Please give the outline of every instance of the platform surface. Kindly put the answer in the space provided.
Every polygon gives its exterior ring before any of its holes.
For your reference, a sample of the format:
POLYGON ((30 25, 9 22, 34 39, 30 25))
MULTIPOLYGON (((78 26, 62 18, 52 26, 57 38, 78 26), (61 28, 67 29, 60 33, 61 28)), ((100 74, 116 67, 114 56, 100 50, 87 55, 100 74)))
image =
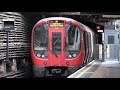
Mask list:
POLYGON ((95 60, 89 63, 89 64, 82 68, 77 71, 71 75, 66 78, 120 78, 120 61, 113 61, 115 60, 111 61, 113 60, 109 61, 103 61, 105 62, 99 61, 97 60, 96 62, 95 60))

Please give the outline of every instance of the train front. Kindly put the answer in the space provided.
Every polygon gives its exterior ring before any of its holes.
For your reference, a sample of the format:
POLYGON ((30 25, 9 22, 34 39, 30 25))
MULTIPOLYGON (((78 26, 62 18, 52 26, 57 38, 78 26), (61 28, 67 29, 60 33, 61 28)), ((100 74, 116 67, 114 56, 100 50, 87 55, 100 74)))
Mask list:
POLYGON ((35 25, 32 31, 32 36, 31 51, 31 55, 33 63, 33 68, 34 74, 36 77, 43 76, 61 75, 66 75, 66 76, 72 73, 78 69, 82 63, 84 51, 83 53, 83 47, 82 43, 83 43, 82 31, 78 25, 77 25, 76 21, 72 20, 62 18, 46 18, 48 19, 41 20, 35 25))

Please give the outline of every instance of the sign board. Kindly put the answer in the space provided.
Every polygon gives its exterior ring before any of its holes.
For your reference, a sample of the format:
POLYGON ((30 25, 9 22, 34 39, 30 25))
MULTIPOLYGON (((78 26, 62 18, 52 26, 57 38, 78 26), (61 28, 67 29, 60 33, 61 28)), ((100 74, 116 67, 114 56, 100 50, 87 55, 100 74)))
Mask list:
POLYGON ((103 32, 103 30, 97 30, 97 32, 103 32))
POLYGON ((102 60, 102 45, 99 45, 99 60, 102 60))
POLYGON ((106 48, 107 52, 106 50, 107 55, 107 59, 111 58, 110 57, 110 47, 111 46, 107 45, 107 50, 106 48))

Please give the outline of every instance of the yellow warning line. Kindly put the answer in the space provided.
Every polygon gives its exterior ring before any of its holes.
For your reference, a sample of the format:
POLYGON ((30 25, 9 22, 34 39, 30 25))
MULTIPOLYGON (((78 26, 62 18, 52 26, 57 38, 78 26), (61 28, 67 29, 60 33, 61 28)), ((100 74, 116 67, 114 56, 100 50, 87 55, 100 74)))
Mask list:
POLYGON ((95 61, 92 65, 83 71, 77 76, 74 78, 79 78, 86 72, 95 64, 97 63, 95 61))

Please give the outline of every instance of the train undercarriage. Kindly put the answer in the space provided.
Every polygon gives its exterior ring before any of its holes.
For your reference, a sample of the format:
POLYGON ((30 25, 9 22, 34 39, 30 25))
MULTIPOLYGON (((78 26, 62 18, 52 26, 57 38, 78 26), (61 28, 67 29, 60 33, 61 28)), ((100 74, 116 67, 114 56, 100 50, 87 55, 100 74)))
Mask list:
POLYGON ((34 65, 33 67, 34 77, 42 77, 55 76, 66 76, 70 75, 76 71, 81 67, 79 66, 74 66, 64 67, 56 66, 52 67, 54 66, 49 67, 39 66, 34 65))

